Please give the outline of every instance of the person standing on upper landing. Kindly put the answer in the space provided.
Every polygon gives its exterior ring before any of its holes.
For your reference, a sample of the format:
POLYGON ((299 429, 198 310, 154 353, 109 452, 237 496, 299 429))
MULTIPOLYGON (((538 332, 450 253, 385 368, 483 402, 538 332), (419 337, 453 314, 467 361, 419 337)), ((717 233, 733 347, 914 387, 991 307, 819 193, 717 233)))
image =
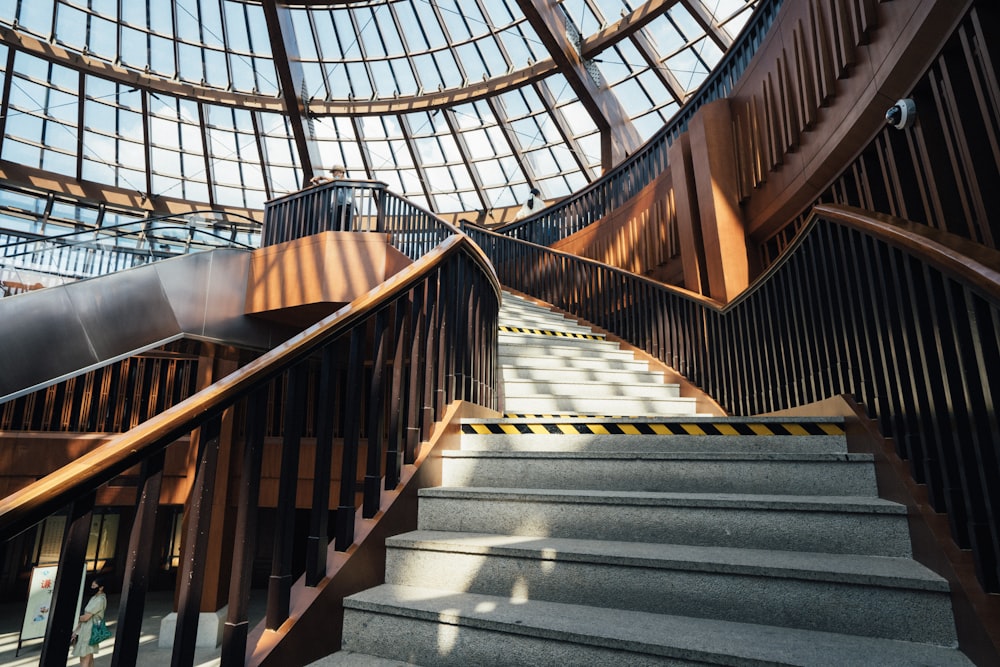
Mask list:
POLYGON ((323 174, 319 174, 311 178, 309 182, 310 185, 318 185, 344 179, 346 176, 346 168, 341 165, 335 165, 329 169, 329 175, 323 174))
POLYGON ((96 577, 91 581, 90 588, 92 596, 86 605, 78 620, 78 624, 73 633, 75 640, 70 655, 79 657, 81 667, 94 667, 94 655, 99 651, 99 645, 93 645, 89 643, 94 622, 99 619, 103 619, 107 606, 107 601, 104 591, 104 583, 100 577, 96 577))
POLYGON ((540 197, 540 191, 536 188, 532 188, 528 199, 523 205, 516 215, 514 220, 518 220, 533 215, 546 206, 546 202, 540 197))
MULTIPOLYGON (((336 187, 331 204, 331 230, 350 231, 354 211, 352 190, 350 186, 346 185, 336 187)), ((329 176, 321 174, 313 177, 309 180, 310 185, 319 185, 342 180, 346 178, 346 168, 341 165, 334 165, 329 172, 329 176)))

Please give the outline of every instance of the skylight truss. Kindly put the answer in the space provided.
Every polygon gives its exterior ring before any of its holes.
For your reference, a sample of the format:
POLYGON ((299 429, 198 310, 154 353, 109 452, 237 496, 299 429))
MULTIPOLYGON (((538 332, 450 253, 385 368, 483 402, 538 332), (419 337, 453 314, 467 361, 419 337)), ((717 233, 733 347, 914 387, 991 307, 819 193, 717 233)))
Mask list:
MULTIPOLYGON (((378 0, 278 3, 273 0, 0 0, 0 82, 4 93, 0 113, 0 176, 10 183, 25 183, 42 175, 56 182, 85 182, 100 191, 130 193, 154 209, 184 201, 223 208, 259 210, 267 199, 299 189, 312 173, 342 162, 350 178, 378 180, 436 212, 491 215, 493 210, 516 205, 536 186, 549 201, 568 195, 597 178, 608 164, 609 123, 594 108, 614 108, 636 143, 653 136, 709 74, 751 14, 753 0, 552 0, 378 0), (555 15, 557 28, 541 35, 532 25, 555 15), (567 57, 581 68, 567 71, 567 57)), ((622 155, 635 148, 619 145, 622 155)))

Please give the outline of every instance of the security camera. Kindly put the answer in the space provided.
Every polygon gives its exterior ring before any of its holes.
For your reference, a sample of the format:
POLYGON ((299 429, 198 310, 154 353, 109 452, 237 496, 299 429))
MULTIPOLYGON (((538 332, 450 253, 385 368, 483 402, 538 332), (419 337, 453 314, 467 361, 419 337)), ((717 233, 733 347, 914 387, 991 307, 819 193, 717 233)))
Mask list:
POLYGON ((909 98, 905 98, 897 101, 891 108, 886 111, 885 118, 888 124, 898 129, 903 129, 911 126, 915 122, 916 116, 916 106, 914 100, 909 98))

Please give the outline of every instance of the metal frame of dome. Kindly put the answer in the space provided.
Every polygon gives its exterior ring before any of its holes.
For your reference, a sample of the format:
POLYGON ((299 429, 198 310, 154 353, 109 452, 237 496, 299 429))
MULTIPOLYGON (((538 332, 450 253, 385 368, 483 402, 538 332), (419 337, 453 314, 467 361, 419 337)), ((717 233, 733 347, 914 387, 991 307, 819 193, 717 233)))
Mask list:
POLYGON ((259 0, 179 0, 169 3, 134 3, 123 0, 0 0, 0 67, 3 89, 0 123, 0 179, 15 185, 47 183, 54 190, 156 211, 182 209, 191 202, 236 210, 259 211, 266 199, 297 189, 324 165, 342 161, 352 177, 379 180, 437 212, 488 212, 515 205, 534 186, 548 199, 560 198, 583 187, 637 148, 668 120, 719 60, 756 3, 750 0, 665 0, 629 4, 626 0, 369 0, 326 2, 259 0), (392 87, 381 83, 392 74, 392 87))

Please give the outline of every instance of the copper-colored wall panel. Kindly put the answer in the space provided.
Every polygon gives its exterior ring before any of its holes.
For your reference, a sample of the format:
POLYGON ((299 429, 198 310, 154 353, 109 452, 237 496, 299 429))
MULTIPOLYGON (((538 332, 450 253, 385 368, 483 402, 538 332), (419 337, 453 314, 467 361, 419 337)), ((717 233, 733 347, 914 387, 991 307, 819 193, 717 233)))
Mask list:
POLYGON ((689 125, 692 164, 700 218, 700 223, 705 255, 705 271, 711 297, 721 302, 729 302, 749 285, 749 271, 746 240, 737 182, 734 139, 731 130, 733 120, 728 99, 722 99, 705 105, 693 116, 689 125))
POLYGON ((255 250, 251 262, 246 294, 245 313, 258 314, 326 303, 330 313, 370 290, 412 262, 389 244, 388 234, 341 232, 323 232, 319 234, 255 250))
POLYGON ((555 249, 586 257, 639 274, 656 276, 658 270, 674 261, 680 252, 676 221, 671 170, 665 170, 637 195, 610 215, 551 245, 555 249))

